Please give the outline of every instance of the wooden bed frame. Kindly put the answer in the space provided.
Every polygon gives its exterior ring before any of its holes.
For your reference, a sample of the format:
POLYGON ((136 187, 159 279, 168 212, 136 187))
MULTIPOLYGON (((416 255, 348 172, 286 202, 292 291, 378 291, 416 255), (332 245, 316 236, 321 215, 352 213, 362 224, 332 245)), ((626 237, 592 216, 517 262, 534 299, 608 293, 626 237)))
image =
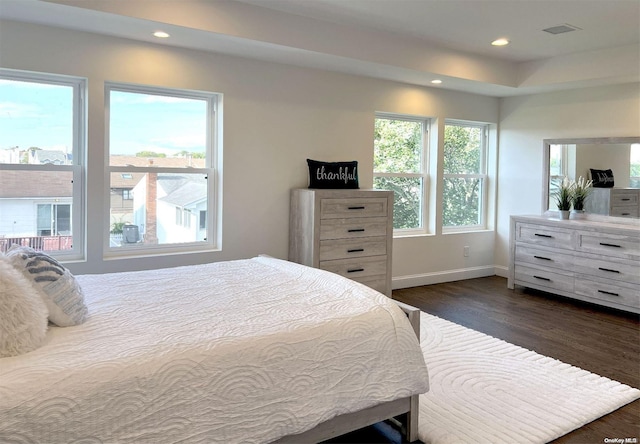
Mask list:
MULTIPOLYGON (((279 444, 315 443, 342 435, 371 425, 386 420, 392 420, 397 423, 395 417, 403 417, 401 424, 401 431, 408 441, 412 442, 418 439, 419 394, 413 396, 392 401, 377 405, 360 411, 339 416, 324 422, 313 428, 300 434, 286 436, 273 442, 279 444)), ((419 340, 420 336, 420 310, 414 307, 398 301, 394 301, 406 314, 419 340)))

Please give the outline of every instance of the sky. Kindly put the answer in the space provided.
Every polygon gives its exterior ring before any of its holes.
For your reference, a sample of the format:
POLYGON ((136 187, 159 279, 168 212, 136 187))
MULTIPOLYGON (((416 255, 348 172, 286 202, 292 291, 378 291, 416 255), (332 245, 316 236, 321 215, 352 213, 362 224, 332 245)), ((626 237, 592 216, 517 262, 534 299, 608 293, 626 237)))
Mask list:
MULTIPOLYGON (((140 151, 152 151, 172 156, 182 151, 205 152, 206 134, 207 103, 203 100, 116 91, 112 91, 110 105, 110 153, 132 155, 140 151)), ((72 118, 73 89, 68 86, 6 80, 0 80, 0 150, 17 146, 23 149, 34 147, 71 153, 73 140, 72 118)))

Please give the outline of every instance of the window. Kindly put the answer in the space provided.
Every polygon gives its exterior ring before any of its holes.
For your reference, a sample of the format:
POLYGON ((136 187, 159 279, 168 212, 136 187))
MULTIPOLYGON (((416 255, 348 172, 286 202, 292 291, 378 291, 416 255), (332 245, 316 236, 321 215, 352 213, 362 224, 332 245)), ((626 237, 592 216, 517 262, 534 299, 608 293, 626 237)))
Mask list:
POLYGON ((190 210, 186 209, 184 209, 183 212, 183 226, 187 228, 190 228, 191 226, 191 214, 190 210))
POLYGON ((86 80, 74 77, 0 69, 0 133, 2 137, 0 144, 0 251, 6 251, 13 244, 26 245, 49 253, 61 259, 82 259, 84 234, 83 177, 85 142, 84 101, 86 80))
POLYGON ((485 228, 485 222, 484 209, 486 205, 485 189, 487 180, 486 169, 486 144, 488 125, 451 121, 445 121, 444 139, 443 198, 443 230, 478 228, 485 228))
POLYGON ((69 236, 71 233, 71 205, 67 204, 37 204, 37 232, 38 236, 69 236))
POLYGON ((549 147, 550 156, 549 167, 549 195, 548 199, 549 205, 548 209, 553 210, 557 209, 555 201, 555 198, 564 179, 564 178, 569 176, 569 162, 570 164, 572 159, 575 165, 575 151, 576 145, 552 144, 549 147))
POLYGON ((205 230, 206 228, 207 213, 206 210, 201 210, 203 211, 199 211, 199 229, 201 230, 205 230))
POLYGON ((177 248, 188 251, 215 247, 213 225, 215 211, 216 191, 214 164, 216 160, 216 110, 218 95, 213 93, 138 86, 106 84, 108 113, 108 166, 111 190, 126 187, 122 195, 125 200, 127 195, 132 203, 126 206, 111 206, 109 213, 110 226, 108 244, 112 254, 128 254, 133 250, 161 253, 177 248), (124 242, 112 231, 115 224, 123 222, 134 227, 138 234, 135 242, 124 242), (202 212, 212 218, 204 231, 190 222, 191 214, 202 212))
POLYGON ((428 120, 422 119, 381 114, 375 118, 374 151, 374 189, 394 190, 394 229, 408 231, 414 230, 424 232, 426 216, 427 170, 427 134, 428 120))
POLYGON ((640 144, 635 143, 630 146, 630 188, 640 188, 640 144))

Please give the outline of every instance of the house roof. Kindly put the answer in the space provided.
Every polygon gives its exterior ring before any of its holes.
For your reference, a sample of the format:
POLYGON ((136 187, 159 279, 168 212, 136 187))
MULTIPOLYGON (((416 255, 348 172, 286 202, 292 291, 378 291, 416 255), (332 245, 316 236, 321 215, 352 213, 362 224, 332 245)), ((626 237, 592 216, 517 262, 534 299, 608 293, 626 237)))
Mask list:
POLYGON ((22 170, 18 171, 6 170, 0 170, 0 183, 2 183, 2 187, 0 187, 0 198, 47 198, 72 197, 72 172, 48 171, 40 171, 36 173, 22 170), (38 180, 30 180, 30 174, 38 174, 38 180))
POLYGON ((110 166, 131 166, 142 167, 153 166, 175 168, 203 168, 205 165, 205 160, 200 158, 180 157, 144 157, 120 155, 114 155, 110 156, 110 166))
MULTIPOLYGON (((204 167, 205 163, 204 159, 196 158, 174 157, 141 157, 133 156, 115 155, 110 157, 111 166, 127 166, 142 167, 153 166, 171 168, 200 168, 204 167)), ((117 173, 111 173, 111 188, 133 189, 145 175, 145 173, 135 172, 119 172, 117 173)))
POLYGON ((63 165, 68 163, 68 159, 66 154, 64 152, 56 150, 42 150, 32 150, 32 156, 37 160, 32 163, 41 164, 52 164, 63 165))
POLYGON ((181 207, 184 207, 195 204, 206 199, 207 195, 207 180, 201 175, 170 175, 164 174, 158 176, 158 186, 162 188, 167 194, 159 200, 181 207))

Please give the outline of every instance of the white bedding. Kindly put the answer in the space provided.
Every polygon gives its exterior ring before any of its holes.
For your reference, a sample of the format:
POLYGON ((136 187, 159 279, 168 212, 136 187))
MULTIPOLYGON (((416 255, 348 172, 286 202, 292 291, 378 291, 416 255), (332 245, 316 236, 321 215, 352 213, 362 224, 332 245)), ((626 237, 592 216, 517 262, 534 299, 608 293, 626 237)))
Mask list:
POLYGON ((0 442, 49 444, 66 443, 235 443, 268 442, 285 435, 300 433, 340 414, 356 411, 379 403, 427 391, 429 379, 418 341, 402 311, 388 298, 364 286, 326 272, 267 257, 151 271, 77 276, 89 308, 89 318, 84 324, 68 328, 50 327, 44 347, 18 357, 0 358, 0 442))

